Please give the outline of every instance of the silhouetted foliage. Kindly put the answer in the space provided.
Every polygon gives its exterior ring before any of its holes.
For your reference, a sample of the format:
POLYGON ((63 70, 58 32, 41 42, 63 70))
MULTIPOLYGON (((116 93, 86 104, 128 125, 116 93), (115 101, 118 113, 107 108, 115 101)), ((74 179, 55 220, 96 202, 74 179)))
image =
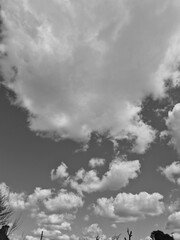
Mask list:
POLYGON ((0 230, 0 240, 9 240, 8 235, 7 236, 9 227, 8 225, 3 225, 1 229, 0 230))
MULTIPOLYGON (((128 236, 128 240, 131 240, 132 235, 132 231, 129 230, 129 227, 127 230, 128 236)), ((124 236, 124 240, 127 240, 126 236, 125 238, 124 236)))
POLYGON ((1 225, 0 234, 0 240, 8 238, 8 236, 14 232, 19 226, 21 217, 17 217, 13 219, 15 220, 12 219, 13 211, 10 206, 9 204, 9 200, 7 195, 3 194, 1 190, 0 191, 0 227, 1 225))
POLYGON ((168 234, 166 234, 159 230, 155 231, 153 231, 150 236, 153 240, 174 240, 174 238, 168 234))
POLYGON ((96 237, 96 240, 100 240, 100 238, 98 234, 96 237))
POLYGON ((1 226, 5 225, 9 223, 9 220, 12 214, 12 210, 9 206, 8 202, 8 198, 0 191, 0 224, 1 226))

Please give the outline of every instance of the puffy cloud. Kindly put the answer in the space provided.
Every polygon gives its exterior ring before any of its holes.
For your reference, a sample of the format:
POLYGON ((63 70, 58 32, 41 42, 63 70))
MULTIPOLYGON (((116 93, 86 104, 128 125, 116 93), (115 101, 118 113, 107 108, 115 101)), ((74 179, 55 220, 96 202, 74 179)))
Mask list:
POLYGON ((167 225, 166 223, 166 228, 174 231, 180 231, 180 212, 178 211, 179 212, 175 212, 171 214, 168 218, 167 225))
POLYGON ((89 162, 89 166, 92 168, 94 168, 102 166, 105 164, 105 159, 97 158, 92 158, 89 162))
POLYGON ((18 193, 10 191, 9 187, 4 182, 0 184, 0 190, 7 198, 11 207, 14 209, 21 209, 23 210, 29 207, 29 205, 30 205, 28 201, 26 201, 27 197, 27 196, 24 192, 18 193))
POLYGON ((70 238, 68 235, 64 234, 61 236, 59 236, 59 239, 62 240, 69 240, 70 238))
MULTIPOLYGON (((33 193, 28 195, 22 192, 22 193, 11 192, 7 185, 4 183, 2 184, 3 190, 4 188, 8 197, 9 195, 9 201, 11 206, 15 209, 30 209, 32 212, 32 217, 34 213, 34 210, 36 215, 39 209, 39 205, 41 204, 45 206, 47 210, 51 211, 76 209, 82 207, 84 203, 81 197, 72 192, 67 192, 67 190, 62 189, 61 191, 57 192, 51 189, 42 189, 38 187, 36 188, 35 189, 33 193)), ((54 215, 50 216, 52 217, 52 218, 57 216, 54 215)))
MULTIPOLYGON (((44 227, 40 227, 36 229, 33 232, 33 233, 35 236, 39 236, 43 230, 44 236, 43 238, 46 240, 52 239, 53 237, 53 239, 64 240, 78 240, 79 238, 75 235, 74 234, 70 236, 66 234, 64 234, 60 231, 56 229, 48 229, 44 227)), ((25 238, 28 240, 36 240, 36 237, 32 236, 29 236, 25 238)))
POLYGON ((49 225, 47 224, 59 225, 63 223, 64 222, 72 222, 76 217, 75 215, 71 214, 63 213, 65 214, 47 214, 44 212, 39 212, 38 214, 30 215, 33 217, 37 219, 38 220, 38 224, 41 225, 49 225))
POLYGON ((180 240, 180 233, 176 233, 178 232, 174 233, 173 234, 173 238, 176 240, 180 240))
POLYGON ((66 209, 66 210, 75 209, 82 207, 84 203, 81 197, 72 192, 68 192, 65 190, 60 190, 58 194, 53 197, 46 200, 44 202, 45 207, 50 211, 56 211, 66 209))
POLYGON ((168 209, 170 213, 172 213, 180 209, 180 199, 178 199, 174 201, 171 201, 169 205, 168 204, 168 209))
POLYGON ((71 224, 68 222, 64 222, 58 227, 62 230, 69 231, 71 231, 71 224))
POLYGON ((71 239, 74 240, 79 240, 79 236, 78 238, 74 233, 72 236, 71 234, 71 239))
POLYGON ((106 198, 101 198, 97 200, 97 204, 95 205, 94 206, 94 214, 114 219, 118 222, 122 222, 135 221, 139 219, 145 218, 147 216, 156 216, 162 214, 164 210, 164 204, 162 201, 163 197, 161 194, 157 193, 149 194, 145 192, 141 192, 138 194, 124 193, 120 193, 114 198, 112 197, 108 199, 106 198))
POLYGON ((162 8, 165 2, 152 0, 150 4, 131 1, 121 0, 103 1, 88 0, 72 1, 13 0, 2 0, 1 4, 3 22, 6 30, 3 41, 0 46, 1 56, 1 71, 5 80, 5 85, 16 93, 17 98, 16 103, 29 111, 29 125, 32 130, 58 136, 62 138, 69 138, 84 141, 89 139, 91 132, 96 131, 100 133, 108 132, 111 137, 117 139, 127 138, 136 140, 132 150, 143 154, 155 137, 155 131, 149 126, 143 122, 140 115, 142 99, 149 94, 160 98, 164 92, 163 79, 152 77, 162 60, 169 37, 177 25, 179 13, 176 8, 168 8, 157 15, 157 10, 162 8), (140 11, 139 4, 143 5, 140 11))
MULTIPOLYGON (((35 236, 37 236, 39 232, 44 231, 45 228, 44 237, 45 239, 49 239, 49 238, 53 237, 58 236, 58 239, 64 239, 63 237, 64 235, 60 232, 63 231, 71 231, 71 226, 73 222, 76 217, 75 215, 67 213, 61 214, 50 214, 43 212, 38 212, 31 215, 37 222, 38 228, 33 232, 35 236)), ((70 239, 69 235, 68 238, 69 239, 70 239)))
POLYGON ((29 203, 26 200, 27 197, 25 193, 15 193, 11 192, 9 195, 9 200, 10 206, 14 209, 19 209, 24 210, 29 207, 29 203))
POLYGON ((153 239, 149 236, 144 237, 146 238, 140 239, 141 240, 151 240, 153 239))
POLYGON ((43 233, 47 240, 48 239, 52 238, 55 239, 62 239, 59 237, 63 235, 62 234, 61 231, 57 230, 48 230, 45 228, 38 228, 34 230, 33 233, 35 236, 40 236, 43 230, 43 233))
POLYGON ((29 195, 28 198, 28 202, 31 204, 35 204, 39 201, 44 201, 44 200, 49 198, 50 197, 51 197, 53 191, 50 189, 43 189, 39 187, 36 187, 33 194, 29 195))
POLYGON ((86 192, 90 193, 93 192, 109 190, 114 191, 119 190, 127 185, 131 179, 133 179, 137 178, 138 174, 140 171, 140 164, 138 160, 130 161, 126 161, 118 159, 116 159, 110 164, 109 169, 102 177, 101 180, 98 176, 96 171, 95 170, 91 170, 87 172, 83 169, 82 169, 77 172, 75 177, 70 179, 70 183, 71 187, 75 189, 79 192, 86 192), (81 183, 78 182, 81 181, 81 183))
POLYGON ((67 231, 71 231, 71 223, 67 222, 64 222, 59 225, 54 224, 48 225, 43 225, 43 227, 47 229, 52 231, 55 230, 62 231, 60 230, 67 231))
POLYGON ((41 202, 43 203, 44 200, 49 198, 52 194, 52 190, 50 189, 42 189, 38 187, 37 187, 32 194, 28 195, 22 192, 23 193, 15 193, 10 191, 9 194, 9 198, 10 204, 13 208, 18 209, 28 209, 28 208, 32 210, 38 208, 38 203, 41 202))
POLYGON ((93 223, 95 224, 92 224, 84 229, 83 234, 84 235, 85 235, 88 240, 94 239, 97 235, 101 236, 101 239, 105 239, 106 237, 103 233, 102 229, 101 229, 97 223, 93 223))
POLYGON ((171 165, 167 166, 164 168, 160 167, 160 170, 163 175, 170 181, 174 183, 178 183, 176 184, 180 185, 180 162, 173 162, 171 165))
MULTIPOLYGON (((61 164, 57 169, 65 169, 66 175, 65 173, 66 176, 63 183, 62 184, 67 186, 69 184, 71 188, 75 189, 78 193, 82 194, 84 192, 91 193, 93 192, 109 190, 114 191, 118 190, 128 185, 129 181, 138 177, 138 173, 140 172, 140 168, 141 166, 139 160, 129 161, 128 162, 125 158, 123 159, 118 158, 114 160, 109 164, 109 170, 106 172, 104 174, 101 178, 98 176, 98 172, 95 170, 85 171, 85 169, 80 169, 76 172, 75 176, 70 176, 68 172, 67 171, 67 166, 64 168, 64 164, 61 164)), ((97 161, 99 165, 99 159, 91 159, 89 163, 90 163, 90 165, 95 167, 95 164, 97 167, 97 161)), ((57 170, 54 174, 55 178, 58 176, 57 170)), ((104 163, 104 159, 100 160, 100 164, 104 163)), ((54 171, 52 169, 51 173, 54 171)))
POLYGON ((51 172, 51 180, 53 180, 67 178, 69 174, 67 172, 67 166, 66 164, 62 162, 60 166, 57 166, 59 167, 55 170, 54 168, 51 172))

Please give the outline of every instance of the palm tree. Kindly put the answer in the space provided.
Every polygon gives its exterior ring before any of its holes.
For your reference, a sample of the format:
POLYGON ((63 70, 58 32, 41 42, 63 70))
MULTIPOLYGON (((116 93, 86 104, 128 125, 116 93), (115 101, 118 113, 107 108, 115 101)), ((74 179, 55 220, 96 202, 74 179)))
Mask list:
POLYGON ((21 216, 13 218, 12 219, 13 213, 14 213, 12 208, 10 207, 9 202, 8 196, 2 192, 1 188, 0 190, 0 225, 1 227, 5 227, 6 226, 8 230, 7 234, 8 236, 14 232, 19 226, 20 224, 21 216))
POLYGON ((10 220, 10 216, 11 217, 13 212, 9 205, 8 197, 0 191, 0 225, 2 226, 8 224, 10 220))

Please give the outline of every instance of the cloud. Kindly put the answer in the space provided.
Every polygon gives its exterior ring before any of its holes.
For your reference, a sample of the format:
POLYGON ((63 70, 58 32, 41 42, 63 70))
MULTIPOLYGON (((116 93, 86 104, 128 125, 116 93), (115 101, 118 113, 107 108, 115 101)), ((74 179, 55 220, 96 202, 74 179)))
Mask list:
POLYGON ((25 200, 27 196, 26 195, 25 193, 13 193, 13 192, 9 194, 9 200, 10 206, 14 209, 19 209, 24 210, 29 207, 29 203, 25 200))
POLYGON ((149 194, 146 192, 141 192, 138 194, 124 193, 120 193, 114 198, 112 197, 108 199, 109 198, 99 198, 96 205, 94 205, 94 214, 113 219, 114 219, 118 222, 124 222, 135 221, 139 219, 145 218, 147 216, 157 216, 163 213, 164 209, 164 204, 162 201, 163 197, 161 194, 157 193, 149 194))
POLYGON ((67 168, 66 164, 62 162, 61 165, 55 170, 54 168, 51 172, 51 180, 53 180, 67 178, 69 174, 67 172, 67 168))
POLYGON ((52 230, 48 230, 44 228, 38 228, 34 230, 33 233, 35 236, 40 236, 43 230, 43 233, 46 237, 46 239, 52 238, 55 239, 62 239, 59 237, 63 235, 62 234, 61 231, 57 230, 53 230, 52 232, 52 230))
POLYGON ((128 185, 129 181, 138 177, 138 173, 140 172, 140 165, 139 160, 129 161, 125 161, 120 159, 116 159, 111 162, 109 166, 109 170, 100 178, 95 170, 91 170, 86 172, 84 169, 81 169, 77 172, 75 177, 71 177, 69 181, 70 185, 73 189, 75 189, 80 193, 85 192, 90 193, 100 191, 107 191, 105 190, 115 191, 119 190, 124 187, 128 185))
POLYGON ((19 209, 23 210, 27 209, 31 210, 33 215, 34 210, 36 212, 40 210, 40 205, 43 205, 47 210, 52 211, 67 210, 76 209, 82 207, 84 203, 81 196, 77 195, 73 192, 69 192, 64 189, 59 190, 61 191, 56 192, 52 189, 42 189, 38 187, 36 188, 35 189, 33 193, 28 195, 29 194, 21 193, 11 192, 7 185, 4 182, 2 185, 5 190, 6 188, 6 193, 9 198, 10 205, 15 209, 19 209))
POLYGON ((169 111, 167 120, 166 121, 167 126, 169 131, 169 133, 172 137, 172 141, 171 141, 175 147, 178 153, 180 154, 179 148, 180 144, 180 130, 179 126, 180 122, 180 103, 177 103, 172 110, 173 111, 169 111))
POLYGON ((180 240, 180 233, 176 233, 178 232, 174 233, 173 234, 173 238, 176 240, 180 240))
POLYGON ((2 17, 5 31, 3 41, 0 46, 1 56, 1 71, 4 78, 4 84, 16 94, 17 98, 15 103, 29 111, 29 126, 31 130, 45 134, 87 142, 92 132, 96 131, 100 133, 108 132, 110 137, 117 139, 127 138, 131 140, 136 139, 132 150, 143 154, 155 137, 155 132, 152 127, 144 123, 140 115, 142 99, 151 93, 155 97, 162 97, 164 93, 164 83, 162 79, 152 77, 161 63, 169 39, 177 25, 179 13, 178 7, 162 8, 165 2, 152 0, 150 4, 146 2, 142 5, 139 1, 114 0, 110 1, 99 0, 71 1, 14 0, 2 0, 2 17), (161 13, 157 14, 159 8, 161 13))
POLYGON ((174 162, 171 165, 167 166, 164 168, 161 167, 159 168, 162 174, 170 181, 174 183, 178 183, 176 184, 180 185, 180 162, 176 162, 178 161, 174 162))
POLYGON ((180 231, 180 212, 178 211, 179 212, 175 212, 171 214, 168 218, 168 220, 166 226, 167 229, 175 231, 180 231))
POLYGON ((23 193, 15 193, 10 191, 9 194, 9 198, 10 204, 13 208, 18 209, 23 209, 21 210, 29 209, 33 211, 34 210, 40 208, 38 207, 39 203, 43 203, 44 200, 50 198, 52 194, 52 190, 50 189, 42 189, 38 187, 37 187, 32 194, 28 195, 22 192, 23 193))
POLYGON ((36 214, 34 214, 34 216, 32 216, 37 222, 38 227, 40 228, 44 228, 49 231, 71 231, 71 226, 72 222, 75 218, 75 216, 71 214, 50 214, 50 215, 43 212, 40 212, 36 214))
MULTIPOLYGON (((170 80, 173 88, 174 87, 175 88, 180 86, 180 73, 179 69, 180 63, 180 25, 178 25, 174 34, 170 37, 168 47, 166 51, 165 56, 161 64, 160 65, 158 70, 156 74, 156 78, 159 79, 164 79, 165 81, 170 80)), ((168 129, 167 133, 172 137, 172 143, 175 147, 179 154, 180 138, 180 131, 179 127, 180 119, 180 103, 176 103, 172 110, 168 112, 168 115, 166 120, 166 124, 168 129)), ((175 0, 176 4, 175 5, 179 7, 180 5, 175 0)))
POLYGON ((72 192, 68 192, 65 190, 60 190, 55 196, 44 201, 44 204, 46 208, 50 211, 54 211, 65 210, 63 209, 67 210, 80 208, 82 207, 84 203, 81 197, 72 192))
POLYGON ((173 201, 171 201, 168 207, 169 212, 172 213, 180 209, 180 199, 173 201))
POLYGON ((79 240, 79 236, 78 238, 77 236, 73 234, 72 236, 71 234, 71 239, 74 240, 79 240))
POLYGON ((27 240, 38 240, 39 238, 40 237, 35 237, 28 235, 24 238, 27 240))
POLYGON ((43 202, 44 200, 49 198, 52 194, 54 192, 50 189, 43 189, 39 187, 36 187, 33 193, 29 195, 23 192, 19 193, 15 192, 12 192, 10 188, 5 184, 7 183, 1 183, 0 186, 0 188, 8 198, 9 200, 10 206, 15 209, 19 209, 24 210, 30 208, 38 208, 38 204, 39 202, 43 202))
POLYGON ((54 225, 59 225, 63 223, 64 222, 71 222, 77 217, 74 215, 69 213, 57 214, 48 214, 44 212, 41 211, 41 212, 34 214, 31 215, 31 217, 36 218, 38 222, 38 225, 49 225, 47 224, 54 225))
POLYGON ((98 234, 101 238, 101 239, 105 239, 106 237, 103 233, 102 229, 101 229, 97 223, 93 223, 95 224, 92 224, 84 229, 83 234, 88 240, 94 239, 98 234))
POLYGON ((92 158, 89 162, 89 166, 92 168, 94 168, 102 166, 105 164, 105 159, 96 158, 92 158))
POLYGON ((180 26, 178 26, 178 27, 173 35, 169 38, 168 47, 165 53, 164 59, 163 60, 159 67, 158 71, 156 73, 156 77, 159 78, 167 80, 167 79, 171 79, 172 82, 174 86, 180 85, 179 84, 179 71, 178 66, 179 68, 180 52, 180 39, 179 28, 180 26))
POLYGON ((77 239, 75 238, 76 236, 74 235, 70 236, 66 234, 62 233, 62 231, 70 232, 72 230, 71 226, 76 218, 77 217, 73 214, 69 213, 63 213, 59 214, 59 213, 50 214, 46 212, 46 213, 43 211, 32 212, 31 217, 36 221, 37 225, 37 229, 34 229, 33 232, 33 236, 29 236, 27 240, 33 240, 33 238, 39 236, 43 230, 43 238, 46 240, 51 239, 49 238, 60 239, 77 239))

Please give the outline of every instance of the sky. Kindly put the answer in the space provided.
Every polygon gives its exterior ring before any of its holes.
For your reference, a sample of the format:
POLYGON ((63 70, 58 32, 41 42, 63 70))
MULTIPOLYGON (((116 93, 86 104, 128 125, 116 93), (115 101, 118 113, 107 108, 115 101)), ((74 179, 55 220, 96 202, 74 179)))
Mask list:
POLYGON ((180 239, 180 4, 179 0, 68 0, 0 0, 0 14, 1 18, 0 29, 0 190, 9 197, 9 204, 14 210, 14 217, 21 217, 19 229, 11 235, 12 239, 38 240, 43 230, 45 240, 74 240, 83 239, 92 240, 98 235, 104 240, 121 233, 121 240, 127 235, 127 227, 132 231, 134 240, 148 240, 152 231, 159 229, 174 236, 175 240, 180 239))

